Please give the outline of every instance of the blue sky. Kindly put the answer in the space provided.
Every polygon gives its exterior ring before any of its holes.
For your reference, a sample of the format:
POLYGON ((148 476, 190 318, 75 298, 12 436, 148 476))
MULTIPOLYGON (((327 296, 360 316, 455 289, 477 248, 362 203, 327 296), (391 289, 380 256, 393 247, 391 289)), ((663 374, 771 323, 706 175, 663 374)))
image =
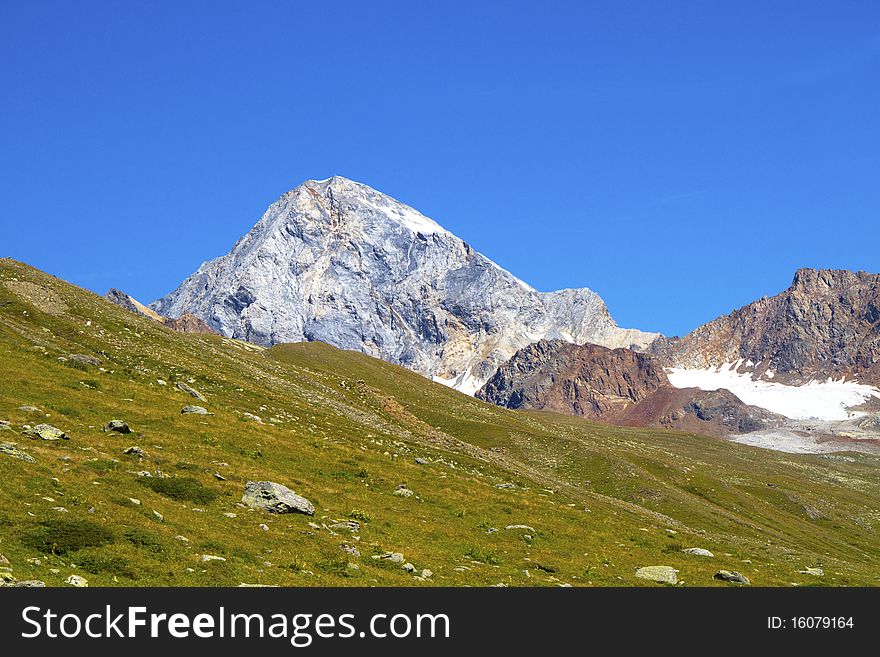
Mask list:
POLYGON ((99 293, 118 286, 145 302, 167 293, 204 260, 225 253, 279 195, 307 179, 343 175, 366 183, 419 209, 540 290, 587 285, 602 294, 619 324, 677 335, 758 297, 783 290, 799 266, 880 270, 880 3, 872 1, 784 2, 381 2, 44 2, 4 0, 0 4, 0 223, 0 255, 14 257, 99 293))

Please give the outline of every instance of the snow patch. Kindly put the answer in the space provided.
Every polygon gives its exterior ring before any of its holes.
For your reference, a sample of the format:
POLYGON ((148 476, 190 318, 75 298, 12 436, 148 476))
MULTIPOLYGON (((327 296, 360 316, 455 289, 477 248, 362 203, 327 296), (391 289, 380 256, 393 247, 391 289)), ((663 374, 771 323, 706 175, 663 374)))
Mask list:
POLYGON ((438 376, 432 376, 432 381, 436 382, 459 391, 466 395, 473 396, 482 386, 485 382, 480 380, 473 376, 469 372, 465 372, 454 378, 445 378, 438 376))
POLYGON ((872 397, 880 398, 880 389, 868 385, 842 381, 811 382, 801 386, 793 386, 760 380, 754 381, 750 372, 740 374, 735 371, 742 363, 726 363, 716 368, 701 369, 667 368, 666 372, 670 382, 676 388, 698 388, 704 390, 728 389, 745 403, 763 408, 793 419, 816 419, 832 421, 843 420, 860 416, 862 413, 850 411, 849 407, 860 405, 872 397))

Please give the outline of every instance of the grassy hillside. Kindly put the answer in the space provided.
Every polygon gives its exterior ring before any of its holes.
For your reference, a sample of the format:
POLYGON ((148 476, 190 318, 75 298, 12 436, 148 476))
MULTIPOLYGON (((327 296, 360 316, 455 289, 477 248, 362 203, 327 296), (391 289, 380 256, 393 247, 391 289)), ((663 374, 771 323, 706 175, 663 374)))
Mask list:
POLYGON ((515 412, 487 405, 392 365, 317 343, 261 348, 215 336, 179 334, 15 261, 0 260, 0 421, 0 443, 13 443, 37 462, 31 463, 0 452, 0 548, 14 577, 60 585, 73 573, 87 578, 91 585, 496 585, 654 585, 634 576, 637 566, 672 565, 685 585, 731 586, 712 579, 718 568, 740 571, 756 585, 876 585, 880 580, 880 458, 864 455, 787 455, 681 433, 607 427, 553 414, 515 412), (269 480, 284 484, 315 503, 316 516, 267 514, 238 506, 246 481, 269 480), (43 422, 67 432, 70 440, 46 441, 23 436, 24 427, 43 422), (110 419, 125 420, 134 432, 126 436, 102 429, 110 419), (415 573, 374 555, 401 552, 415 573), (213 415, 181 415, 188 403, 206 407, 213 415), (710 549, 714 559, 683 554, 688 546, 710 549), (175 386, 183 381, 206 397, 203 403, 175 386), (822 567, 823 577, 798 573, 807 567, 822 567), (410 498, 394 494, 400 483, 415 493, 410 498), (144 458, 122 453, 131 446, 143 448, 144 458), (343 524, 350 519, 360 526, 354 534, 343 524), (202 562, 202 554, 226 559, 202 562), (424 568, 434 574, 416 580, 424 568))

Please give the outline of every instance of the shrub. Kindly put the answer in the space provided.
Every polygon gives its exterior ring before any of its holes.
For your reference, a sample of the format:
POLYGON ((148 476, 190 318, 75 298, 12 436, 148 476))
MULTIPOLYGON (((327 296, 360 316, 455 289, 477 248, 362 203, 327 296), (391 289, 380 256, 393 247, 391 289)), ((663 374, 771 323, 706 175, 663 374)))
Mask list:
POLYGON ((199 504, 206 504, 211 502, 217 497, 217 493, 207 488, 196 479, 188 477, 163 478, 155 477, 141 477, 137 481, 158 493, 177 501, 187 501, 199 504))
POLYGON ((136 547, 154 553, 160 553, 164 551, 164 546, 154 535, 147 531, 137 528, 125 530, 123 535, 126 540, 136 547))
POLYGON ((50 554, 61 555, 89 547, 100 547, 114 542, 115 538, 113 532, 90 521, 49 520, 42 522, 22 537, 22 543, 26 546, 44 553, 50 554))
POLYGON ((502 562, 501 558, 493 551, 477 547, 471 547, 464 555, 476 561, 477 561, 491 565, 500 565, 502 562))
POLYGON ((349 513, 349 517, 353 519, 358 520, 364 523, 369 523, 373 518, 365 511, 361 509, 354 509, 349 513))
POLYGON ((117 556, 107 556, 91 553, 85 553, 87 554, 77 555, 77 565, 85 571, 94 574, 108 574, 135 580, 138 576, 127 559, 117 556))

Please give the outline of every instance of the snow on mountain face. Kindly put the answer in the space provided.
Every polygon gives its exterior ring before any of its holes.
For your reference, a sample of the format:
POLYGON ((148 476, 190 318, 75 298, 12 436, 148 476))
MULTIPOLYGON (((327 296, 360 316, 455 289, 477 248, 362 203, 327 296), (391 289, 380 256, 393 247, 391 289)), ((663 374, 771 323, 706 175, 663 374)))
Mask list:
POLYGON ((880 399, 880 389, 869 385, 840 380, 813 381, 797 386, 753 378, 753 373, 743 370, 743 362, 738 362, 702 369, 666 368, 666 374, 671 384, 678 388, 699 388, 705 390, 727 389, 747 404, 760 407, 793 419, 813 419, 829 421, 841 421, 865 415, 861 412, 849 410, 874 399, 880 399))
POLYGON ((598 294, 586 288, 546 293, 536 291, 419 212, 364 185, 337 176, 322 181, 309 181, 282 196, 228 254, 205 263, 172 293, 150 305, 161 314, 176 318, 187 311, 203 319, 223 335, 265 345, 315 340, 358 351, 399 364, 472 395, 517 349, 543 338, 607 346, 646 347, 658 334, 618 328, 598 294))

